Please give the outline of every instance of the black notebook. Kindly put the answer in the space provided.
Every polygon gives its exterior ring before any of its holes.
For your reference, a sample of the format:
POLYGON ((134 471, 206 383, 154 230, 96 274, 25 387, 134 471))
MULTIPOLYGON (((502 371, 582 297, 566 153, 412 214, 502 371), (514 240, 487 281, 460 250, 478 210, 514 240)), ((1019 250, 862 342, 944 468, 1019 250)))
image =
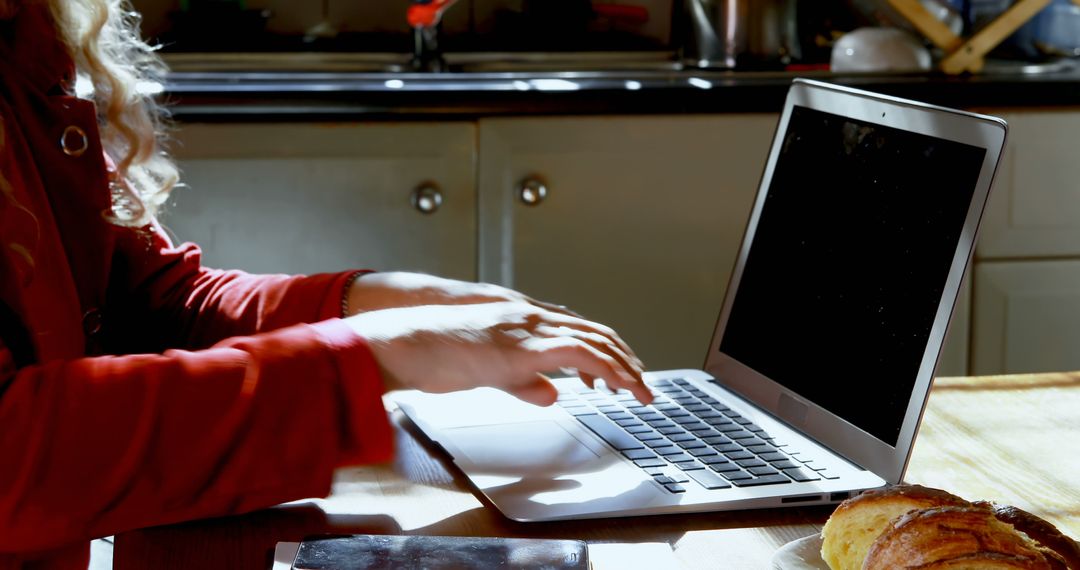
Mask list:
POLYGON ((585 542, 573 540, 381 535, 311 536, 301 543, 293 564, 294 570, 384 570, 399 569, 422 570, 490 570, 513 569, 546 570, 587 570, 589 566, 585 542))

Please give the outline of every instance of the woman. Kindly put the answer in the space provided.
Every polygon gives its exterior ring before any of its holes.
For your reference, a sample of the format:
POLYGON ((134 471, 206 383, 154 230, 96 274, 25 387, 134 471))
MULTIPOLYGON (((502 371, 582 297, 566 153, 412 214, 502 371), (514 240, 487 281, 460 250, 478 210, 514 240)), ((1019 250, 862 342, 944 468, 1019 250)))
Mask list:
POLYGON ((507 289, 410 274, 344 273, 307 276, 259 276, 202 268, 196 245, 172 246, 153 218, 176 178, 175 169, 158 147, 156 109, 137 89, 140 81, 159 68, 158 60, 134 32, 137 20, 120 0, 0 0, 0 327, 0 569, 36 562, 50 568, 86 567, 87 540, 133 528, 236 513, 328 492, 332 470, 340 465, 384 461, 391 455, 391 433, 380 398, 384 391, 405 388, 442 392, 484 385, 499 387, 535 404, 551 404, 556 393, 540 372, 568 366, 649 400, 637 358, 611 330, 507 289), (73 95, 76 82, 90 87, 84 99, 73 95))

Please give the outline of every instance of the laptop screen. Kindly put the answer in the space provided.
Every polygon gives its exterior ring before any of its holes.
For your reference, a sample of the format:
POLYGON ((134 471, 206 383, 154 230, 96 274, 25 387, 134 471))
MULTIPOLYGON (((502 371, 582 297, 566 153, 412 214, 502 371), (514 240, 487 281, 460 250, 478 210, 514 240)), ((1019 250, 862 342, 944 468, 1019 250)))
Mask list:
POLYGON ((720 344, 720 351, 887 443, 895 447, 983 162, 986 149, 797 106, 794 107, 720 344))

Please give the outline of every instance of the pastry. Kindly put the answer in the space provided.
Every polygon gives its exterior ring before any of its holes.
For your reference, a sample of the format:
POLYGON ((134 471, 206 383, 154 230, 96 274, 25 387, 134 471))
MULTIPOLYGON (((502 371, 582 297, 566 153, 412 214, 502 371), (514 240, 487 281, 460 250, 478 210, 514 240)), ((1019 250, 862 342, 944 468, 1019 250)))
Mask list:
POLYGON ((1009 524, 1029 537, 1043 548, 1052 551, 1071 570, 1080 570, 1080 543, 1063 534, 1052 524, 1032 514, 1012 506, 1007 505, 991 504, 996 518, 1001 521, 1009 524))
POLYGON ((823 543, 821 554, 824 561, 834 570, 857 570, 863 568, 863 562, 872 543, 889 528, 892 521, 910 511, 948 505, 964 506, 969 503, 963 499, 941 490, 915 485, 902 485, 884 489, 867 491, 842 503, 828 520, 822 531, 823 543))
POLYGON ((1051 563, 1035 542, 1014 530, 1012 526, 997 519, 987 504, 967 506, 943 506, 913 511, 899 517, 871 546, 862 567, 865 570, 917 569, 921 570, 960 569, 982 570, 986 569, 1065 570, 1064 562, 1051 563))
POLYGON ((901 485, 885 489, 867 491, 842 503, 827 522, 822 532, 822 557, 832 570, 867 570, 917 568, 922 570, 945 569, 996 569, 1001 568, 1063 570, 1080 570, 1080 544, 1062 533, 1049 522, 1015 507, 982 502, 972 503, 942 490, 918 486, 901 485))

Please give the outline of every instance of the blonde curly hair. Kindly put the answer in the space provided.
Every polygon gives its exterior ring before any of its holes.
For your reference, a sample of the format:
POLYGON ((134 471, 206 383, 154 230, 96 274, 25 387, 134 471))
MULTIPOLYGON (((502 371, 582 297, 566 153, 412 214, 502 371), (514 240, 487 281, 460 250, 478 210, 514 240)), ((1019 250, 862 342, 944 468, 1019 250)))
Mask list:
MULTIPOLYGON (((0 17, 12 17, 24 4, 46 2, 53 17, 58 35, 68 48, 82 84, 92 85, 88 92, 79 94, 94 101, 97 109, 103 147, 117 165, 118 179, 113 186, 113 209, 106 216, 117 225, 142 226, 150 222, 163 204, 178 178, 177 169, 162 147, 166 133, 166 112, 154 101, 155 89, 150 88, 163 78, 165 67, 153 48, 142 40, 139 33, 140 17, 127 0, 0 0, 0 17)), ((0 145, 4 139, 0 123, 0 145)))

